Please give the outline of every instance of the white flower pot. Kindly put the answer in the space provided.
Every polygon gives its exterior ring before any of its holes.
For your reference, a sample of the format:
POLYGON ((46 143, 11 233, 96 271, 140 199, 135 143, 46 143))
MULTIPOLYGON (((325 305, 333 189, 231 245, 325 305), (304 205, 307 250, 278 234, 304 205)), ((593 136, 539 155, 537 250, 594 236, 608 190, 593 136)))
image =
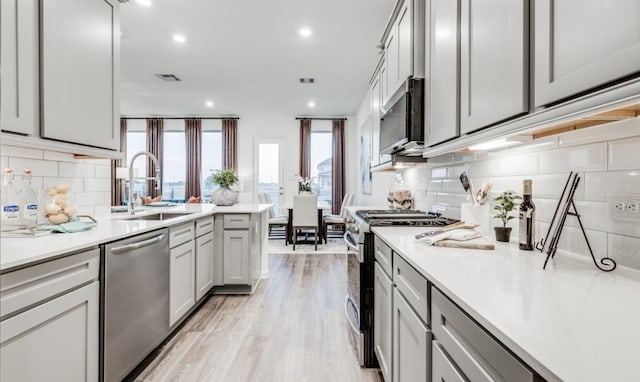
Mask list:
POLYGON ((232 206, 238 202, 238 192, 230 189, 227 187, 221 187, 212 192, 212 200, 215 205, 220 206, 232 206))

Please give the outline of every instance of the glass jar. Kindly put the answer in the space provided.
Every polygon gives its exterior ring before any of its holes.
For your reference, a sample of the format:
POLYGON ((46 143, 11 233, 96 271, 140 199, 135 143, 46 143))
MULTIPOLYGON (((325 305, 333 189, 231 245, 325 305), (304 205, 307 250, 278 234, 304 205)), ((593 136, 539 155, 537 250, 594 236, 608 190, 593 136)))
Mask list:
POLYGON ((77 211, 76 200, 75 196, 70 190, 70 185, 62 184, 57 186, 46 189, 42 194, 41 202, 42 222, 46 224, 62 224, 76 219, 77 211))

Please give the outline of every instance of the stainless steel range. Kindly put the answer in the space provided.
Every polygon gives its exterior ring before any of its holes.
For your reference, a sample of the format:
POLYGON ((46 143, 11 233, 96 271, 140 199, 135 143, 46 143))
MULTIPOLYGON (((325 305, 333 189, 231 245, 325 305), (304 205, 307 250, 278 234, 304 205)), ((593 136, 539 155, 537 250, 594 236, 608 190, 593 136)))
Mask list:
POLYGON ((370 227, 381 226, 418 226, 433 227, 444 226, 458 222, 458 220, 443 217, 437 213, 414 210, 356 210, 354 214, 349 210, 344 238, 347 245, 350 249, 347 262, 348 268, 348 292, 345 303, 345 313, 352 329, 352 342, 356 349, 361 367, 379 367, 374 351, 373 325, 374 315, 373 297, 374 279, 374 235, 370 232, 370 227))

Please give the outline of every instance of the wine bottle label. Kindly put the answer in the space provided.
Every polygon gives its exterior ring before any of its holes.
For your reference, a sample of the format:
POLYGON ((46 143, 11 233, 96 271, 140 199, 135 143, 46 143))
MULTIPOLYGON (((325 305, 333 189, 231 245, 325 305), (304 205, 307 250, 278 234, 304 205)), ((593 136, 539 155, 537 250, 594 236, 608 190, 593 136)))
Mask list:
POLYGON ((523 211, 519 211, 519 233, 518 240, 520 244, 530 244, 528 240, 534 241, 535 233, 534 223, 535 219, 535 209, 531 208, 527 208, 527 209, 523 211), (528 229, 530 229, 530 233, 527 233, 528 229))
POLYGON ((4 205, 3 207, 2 205, 1 217, 2 221, 15 221, 19 219, 20 213, 19 215, 19 210, 20 210, 18 205, 4 205))

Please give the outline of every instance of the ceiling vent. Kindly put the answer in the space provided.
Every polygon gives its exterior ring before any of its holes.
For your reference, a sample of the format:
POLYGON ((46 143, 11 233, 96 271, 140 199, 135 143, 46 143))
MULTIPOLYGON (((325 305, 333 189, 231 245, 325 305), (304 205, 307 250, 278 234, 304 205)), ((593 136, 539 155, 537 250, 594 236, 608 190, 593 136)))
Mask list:
POLYGON ((179 82, 181 81, 176 75, 172 74, 155 74, 157 77, 165 81, 174 82, 179 82))
POLYGON ((299 81, 300 83, 305 84, 311 84, 315 83, 315 79, 313 78, 300 78, 299 81))

